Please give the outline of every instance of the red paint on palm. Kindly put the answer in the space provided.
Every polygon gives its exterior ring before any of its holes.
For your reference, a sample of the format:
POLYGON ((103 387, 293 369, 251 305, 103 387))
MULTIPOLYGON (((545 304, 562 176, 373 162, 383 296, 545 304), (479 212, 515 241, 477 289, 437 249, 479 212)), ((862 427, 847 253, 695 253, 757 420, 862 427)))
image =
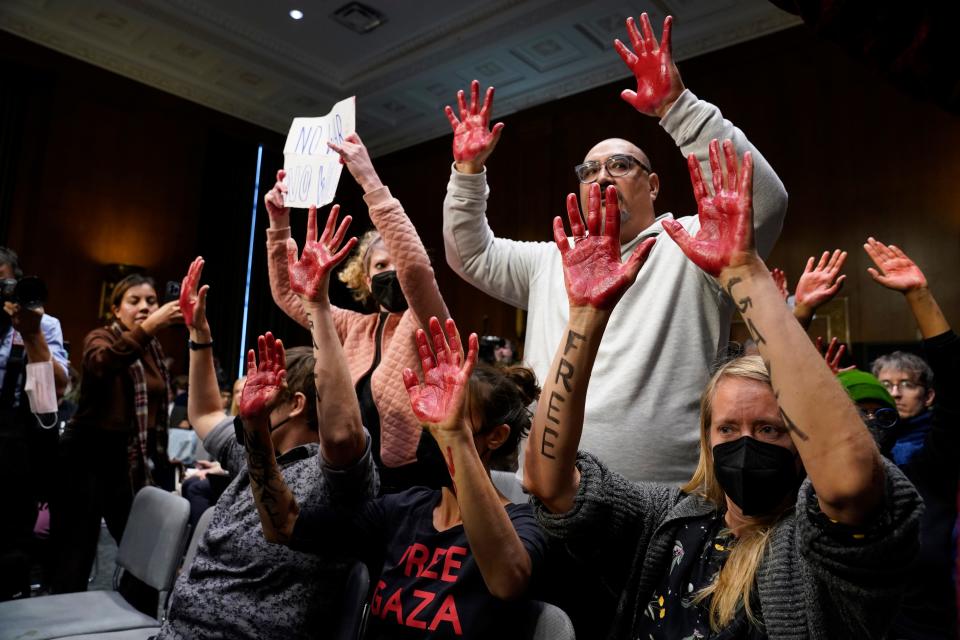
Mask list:
POLYGON ((301 257, 297 260, 297 244, 292 238, 287 240, 288 271, 291 290, 301 296, 310 300, 324 299, 327 293, 330 272, 345 258, 357 243, 357 238, 351 237, 339 251, 337 249, 342 242, 352 220, 352 216, 346 216, 337 228, 339 205, 333 205, 322 234, 317 241, 316 207, 310 206, 308 214, 307 235, 301 257))
POLYGON ((656 240, 649 238, 638 245, 627 261, 622 263, 619 238, 620 217, 615 186, 608 186, 605 196, 606 209, 602 225, 600 211, 600 186, 595 182, 590 188, 588 196, 588 215, 586 229, 583 224, 575 193, 567 196, 567 210, 574 246, 570 247, 561 218, 557 216, 554 221, 554 239, 561 253, 569 304, 575 307, 592 307, 600 309, 612 309, 636 278, 642 265, 656 240))
POLYGON ((475 79, 471 84, 471 100, 468 106, 465 101, 464 93, 461 89, 458 93, 459 120, 451 107, 447 106, 445 112, 454 132, 453 151, 456 162, 468 162, 489 154, 503 127, 503 123, 498 123, 490 130, 489 125, 494 93, 494 87, 487 88, 482 108, 479 103, 479 83, 475 79))
POLYGON ((713 194, 704 181, 699 162, 693 153, 688 158, 688 166, 698 207, 699 229, 693 238, 676 220, 664 220, 661 225, 689 259, 706 272, 716 278, 725 267, 742 263, 748 255, 755 251, 753 236, 752 209, 752 182, 753 164, 750 152, 745 152, 742 165, 738 171, 736 154, 731 140, 725 140, 723 146, 726 163, 726 171, 721 167, 719 142, 715 139, 709 144, 709 152, 713 186, 713 194))
POLYGON ((637 80, 637 91, 625 90, 621 93, 621 97, 641 113, 655 116, 663 105, 674 100, 682 89, 678 74, 672 59, 671 44, 672 16, 667 16, 664 22, 661 44, 656 41, 647 13, 641 13, 642 36, 632 16, 625 21, 633 52, 618 39, 614 40, 614 47, 637 80))
POLYGON ((468 352, 465 357, 458 348, 459 338, 452 320, 447 321, 446 337, 437 318, 432 317, 429 326, 435 349, 435 357, 431 351, 426 333, 418 329, 416 337, 423 373, 422 384, 413 371, 408 368, 402 372, 414 414, 425 425, 442 429, 455 429, 460 427, 462 408, 469 379, 475 364, 479 348, 476 334, 471 334, 468 340, 468 352))
POLYGON ((204 259, 198 256, 191 264, 186 275, 182 280, 179 299, 179 304, 186 326, 191 329, 194 325, 194 315, 198 297, 197 288, 204 264, 204 259))
POLYGON ((264 417, 271 411, 285 383, 286 370, 285 351, 281 341, 274 339, 273 334, 269 332, 258 337, 259 365, 253 349, 249 350, 247 356, 247 375, 239 405, 239 413, 242 418, 264 417))
POLYGON ((823 355, 824 359, 828 366, 835 375, 847 371, 855 369, 855 366, 849 366, 845 368, 841 368, 840 363, 842 358, 846 351, 846 345, 840 343, 836 337, 832 338, 824 351, 824 346, 823 337, 817 336, 815 345, 818 351, 823 355))

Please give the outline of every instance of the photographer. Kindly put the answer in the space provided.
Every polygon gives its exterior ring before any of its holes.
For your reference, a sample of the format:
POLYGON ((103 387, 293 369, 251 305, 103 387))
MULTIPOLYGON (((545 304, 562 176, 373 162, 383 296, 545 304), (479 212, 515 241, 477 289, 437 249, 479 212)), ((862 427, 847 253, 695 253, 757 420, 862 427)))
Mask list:
MULTIPOLYGON (((115 541, 120 543, 135 493, 147 485, 173 488, 173 473, 167 455, 168 404, 172 396, 168 371, 157 335, 175 325, 184 323, 178 300, 161 304, 152 278, 132 273, 114 286, 111 298, 112 323, 86 334, 82 352, 82 376, 78 409, 60 439, 55 469, 56 489, 51 506, 51 535, 57 559, 51 586, 53 593, 84 591, 95 556, 102 517, 115 541)), ((211 345, 195 345, 191 348, 207 348, 211 345)))
POLYGON ((54 456, 57 440, 56 428, 41 429, 42 426, 56 427, 57 400, 67 386, 68 357, 63 345, 62 331, 59 320, 43 312, 43 284, 33 277, 24 282, 16 252, 0 246, 0 300, 4 304, 0 317, 0 484, 19 489, 9 492, 10 509, 0 523, 0 601, 29 594, 29 547, 37 513, 37 503, 48 498, 47 486, 43 478, 30 473, 30 469, 40 467, 54 456))

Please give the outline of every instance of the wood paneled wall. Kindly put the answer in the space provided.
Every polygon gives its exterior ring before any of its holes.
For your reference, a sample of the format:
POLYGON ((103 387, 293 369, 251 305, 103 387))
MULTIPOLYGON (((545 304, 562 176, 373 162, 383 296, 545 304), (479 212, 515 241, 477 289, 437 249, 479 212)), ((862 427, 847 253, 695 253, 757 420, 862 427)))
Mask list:
MULTIPOLYGON (((246 254, 244 234, 221 232, 217 226, 249 221, 248 195, 257 143, 266 144, 267 153, 261 178, 261 199, 281 161, 282 137, 1 33, 0 64, 15 80, 21 101, 22 139, 15 161, 15 179, 4 241, 19 251, 28 272, 38 273, 50 283, 50 311, 61 318, 67 338, 76 346, 95 324, 103 264, 121 262, 146 266, 159 280, 178 279, 194 255, 246 254), (211 175, 231 176, 244 195, 219 208, 211 175)), ((685 84, 739 125, 779 172, 791 197, 787 222, 769 263, 784 268, 794 283, 808 255, 839 246, 852 252, 847 268, 852 341, 859 343, 905 342, 916 338, 912 320, 899 297, 871 283, 860 245, 869 234, 901 246, 923 265, 950 320, 960 317, 960 152, 960 121, 933 105, 916 101, 832 45, 819 42, 801 27, 681 63, 685 84)), ((577 189, 572 168, 595 142, 608 137, 631 138, 646 150, 662 180, 657 209, 687 215, 695 209, 683 158, 655 120, 639 115, 618 97, 625 80, 508 116, 502 140, 489 163, 489 222, 497 235, 524 240, 549 240, 552 216, 563 213, 565 193, 577 189)), ((440 215, 451 162, 449 135, 374 160, 384 181, 405 206, 432 255, 442 291, 462 329, 516 337, 516 312, 460 281, 444 263, 440 215)), ((368 223, 360 192, 345 171, 339 198, 344 210, 355 215, 357 234, 368 223)), ((280 322, 261 278, 251 296, 259 311, 250 324, 255 330, 280 322)), ((237 273, 231 269, 210 270, 214 288, 236 292, 237 273)), ((257 244, 261 243, 266 219, 261 205, 257 244)), ((338 284, 334 297, 346 304, 347 296, 338 284)), ((266 270, 259 250, 255 269, 266 270)), ((297 333, 292 342, 306 341, 306 333, 297 333)), ((224 331, 239 330, 237 321, 224 331)))

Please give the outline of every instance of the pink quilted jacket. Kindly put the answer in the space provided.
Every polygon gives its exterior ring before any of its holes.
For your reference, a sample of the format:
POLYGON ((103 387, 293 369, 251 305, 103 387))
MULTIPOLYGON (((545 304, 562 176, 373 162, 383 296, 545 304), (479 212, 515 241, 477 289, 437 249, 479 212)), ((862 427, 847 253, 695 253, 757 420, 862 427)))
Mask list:
MULTIPOLYGON (((381 419, 381 459, 386 466, 395 467, 414 462, 422 426, 412 412, 402 378, 402 371, 406 366, 418 372, 420 366, 414 337, 416 328, 427 328, 430 316, 436 316, 443 322, 449 315, 437 285, 429 258, 414 227, 398 200, 393 197, 385 186, 364 195, 370 216, 396 266, 399 282, 410 307, 406 311, 388 315, 382 338, 381 362, 373 373, 371 381, 372 394, 381 419)), ((333 307, 333 320, 347 360, 353 385, 371 368, 376 350, 375 340, 378 314, 365 314, 333 307)), ((307 319, 299 297, 290 290, 286 253, 286 240, 291 236, 288 228, 267 229, 268 268, 271 291, 276 304, 295 321, 307 329, 307 319)))

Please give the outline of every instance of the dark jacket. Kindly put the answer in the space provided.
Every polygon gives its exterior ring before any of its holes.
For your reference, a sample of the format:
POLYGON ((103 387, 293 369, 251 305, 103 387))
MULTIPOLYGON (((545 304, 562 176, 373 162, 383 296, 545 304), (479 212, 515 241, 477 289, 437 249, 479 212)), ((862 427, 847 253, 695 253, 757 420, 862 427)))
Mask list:
MULTIPOLYGON (((856 537, 829 531, 819 524, 822 517, 809 478, 801 484, 795 511, 776 524, 768 543, 770 547, 756 574, 756 585, 766 632, 771 640, 817 638, 880 638, 891 623, 903 591, 904 577, 917 552, 921 502, 913 486, 895 466, 885 460, 886 488, 882 510, 871 527, 856 537)), ((533 499, 537 516, 546 532, 564 543, 571 554, 599 569, 604 587, 620 597, 609 638, 631 640, 637 636, 637 620, 665 572, 669 571, 676 531, 686 519, 711 514, 717 507, 698 496, 685 494, 675 487, 653 483, 632 483, 608 469, 592 455, 581 452, 577 459, 582 478, 571 510, 564 514, 551 514, 539 500, 533 499)))

